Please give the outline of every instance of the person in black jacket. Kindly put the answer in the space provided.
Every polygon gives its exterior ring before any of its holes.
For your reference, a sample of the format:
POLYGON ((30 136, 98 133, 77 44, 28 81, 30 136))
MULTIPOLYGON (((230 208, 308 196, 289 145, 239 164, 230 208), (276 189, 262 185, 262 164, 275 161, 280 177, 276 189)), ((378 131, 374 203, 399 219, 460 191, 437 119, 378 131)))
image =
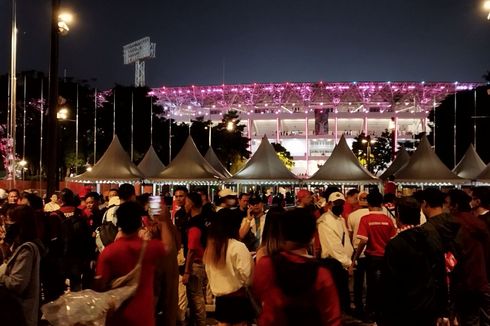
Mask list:
MULTIPOLYGON (((434 325, 446 307, 447 303, 446 297, 447 291, 445 284, 445 266, 443 253, 428 238, 425 230, 417 226, 420 221, 420 207, 417 201, 411 197, 407 197, 400 200, 397 204, 397 223, 401 232, 386 245, 384 258, 385 262, 382 278, 383 299, 381 319, 380 325, 399 325, 403 326, 414 325, 434 325)), ((431 237, 437 236, 431 233, 431 237)))

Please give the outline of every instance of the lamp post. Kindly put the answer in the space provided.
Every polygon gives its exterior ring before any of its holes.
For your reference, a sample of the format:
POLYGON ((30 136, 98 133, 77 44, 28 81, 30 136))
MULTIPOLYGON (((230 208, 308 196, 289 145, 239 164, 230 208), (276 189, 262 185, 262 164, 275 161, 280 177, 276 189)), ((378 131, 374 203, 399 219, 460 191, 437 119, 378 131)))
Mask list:
POLYGON ((375 143, 376 141, 375 139, 371 139, 371 137, 369 136, 365 137, 367 138, 362 139, 362 143, 367 145, 367 150, 366 148, 367 155, 366 160, 368 172, 369 170, 371 173, 371 157, 370 159, 371 153, 371 145, 375 143))
POLYGON ((58 82, 59 48, 59 34, 65 35, 69 30, 68 24, 71 22, 72 17, 68 14, 62 14, 60 11, 60 0, 52 0, 51 17, 50 65, 49 78, 49 90, 47 120, 47 143, 46 150, 49 151, 46 156, 47 195, 51 194, 58 188, 59 184, 58 165, 59 167, 58 133, 58 121, 57 117, 58 109, 58 82))
POLYGON ((485 0, 487 1, 484 1, 483 5, 483 9, 488 12, 487 19, 488 20, 490 20, 490 0, 485 0))

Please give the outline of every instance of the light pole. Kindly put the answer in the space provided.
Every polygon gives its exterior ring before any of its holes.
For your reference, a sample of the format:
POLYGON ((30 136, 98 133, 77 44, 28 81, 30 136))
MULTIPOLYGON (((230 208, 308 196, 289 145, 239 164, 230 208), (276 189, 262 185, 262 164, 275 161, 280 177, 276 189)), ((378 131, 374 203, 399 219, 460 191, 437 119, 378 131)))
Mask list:
POLYGON ((486 0, 483 4, 483 9, 488 12, 487 19, 488 20, 490 20, 490 0, 486 0))
POLYGON ((11 147, 9 158, 10 158, 11 172, 11 179, 13 183, 13 187, 15 187, 16 159, 15 161, 16 155, 16 91, 17 85, 16 81, 17 43, 17 36, 16 13, 16 0, 12 0, 12 4, 11 41, 11 54, 10 77, 10 113, 9 120, 10 126, 7 127, 10 132, 10 137, 11 141, 9 142, 11 147))
POLYGON ((362 143, 367 145, 367 156, 366 158, 367 168, 371 173, 371 145, 375 143, 376 141, 375 139, 371 139, 371 137, 369 136, 365 137, 367 138, 362 139, 362 143))
POLYGON ((49 85, 49 91, 47 119, 47 143, 46 150, 48 151, 46 156, 47 195, 52 194, 59 186, 59 181, 58 168, 59 164, 58 135, 58 121, 57 117, 58 109, 58 82, 59 48, 59 34, 65 35, 69 30, 68 24, 71 22, 71 15, 60 13, 60 0, 52 0, 51 16, 51 35, 49 85))

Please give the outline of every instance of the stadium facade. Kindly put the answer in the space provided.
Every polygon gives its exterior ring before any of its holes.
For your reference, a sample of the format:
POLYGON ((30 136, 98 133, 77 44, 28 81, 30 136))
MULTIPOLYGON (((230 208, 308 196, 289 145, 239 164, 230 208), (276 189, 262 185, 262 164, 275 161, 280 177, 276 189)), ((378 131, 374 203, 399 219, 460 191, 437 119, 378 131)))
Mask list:
POLYGON ((250 149, 253 153, 257 148, 263 135, 267 135, 271 142, 281 143, 293 156, 295 161, 294 173, 298 175, 312 175, 329 156, 341 135, 345 134, 350 146, 353 139, 362 132, 375 138, 387 129, 394 131, 395 142, 404 140, 411 141, 417 133, 429 131, 428 114, 438 106, 448 95, 478 87, 478 83, 422 82, 318 82, 314 83, 288 83, 174 87, 153 88, 152 94, 158 98, 158 103, 163 106, 167 116, 179 122, 188 122, 200 115, 216 124, 221 121, 223 113, 233 109, 239 113, 241 123, 246 125, 245 132, 251 140, 250 149))

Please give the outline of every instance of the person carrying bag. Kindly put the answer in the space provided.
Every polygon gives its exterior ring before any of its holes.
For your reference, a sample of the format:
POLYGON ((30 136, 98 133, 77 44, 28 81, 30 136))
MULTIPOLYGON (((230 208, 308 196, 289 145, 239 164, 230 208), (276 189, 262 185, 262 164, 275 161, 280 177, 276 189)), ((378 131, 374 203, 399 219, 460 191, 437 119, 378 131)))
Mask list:
POLYGON ((55 301, 42 306, 43 318, 49 321, 53 326, 62 325, 85 325, 90 326, 105 325, 107 319, 129 299, 134 296, 138 288, 141 278, 142 264, 148 243, 146 240, 141 240, 142 244, 138 260, 134 268, 128 273, 111 281, 109 285, 110 289, 104 292, 97 292, 89 289, 75 292, 67 292, 55 301))

